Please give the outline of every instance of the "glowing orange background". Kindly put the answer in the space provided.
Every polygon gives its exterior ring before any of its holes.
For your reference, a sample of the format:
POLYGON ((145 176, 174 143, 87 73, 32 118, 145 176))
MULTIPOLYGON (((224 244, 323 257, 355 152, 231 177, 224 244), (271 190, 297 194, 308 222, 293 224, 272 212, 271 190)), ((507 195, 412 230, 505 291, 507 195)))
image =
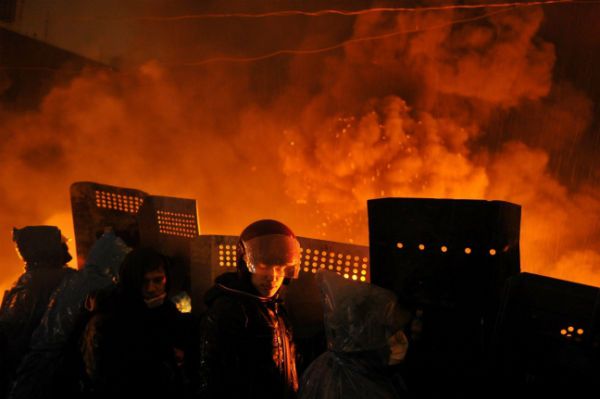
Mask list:
MULTIPOLYGON (((53 88, 36 110, 14 111, 0 108, 0 176, 2 183, 0 199, 0 288, 6 288, 22 268, 11 247, 10 228, 36 224, 55 224, 73 238, 68 189, 73 181, 92 181, 144 190, 150 193, 197 199, 202 233, 237 234, 248 223, 262 216, 284 220, 303 236, 367 244, 366 199, 389 196, 510 200, 523 206, 521 269, 600 286, 600 194, 596 164, 568 173, 574 161, 589 162, 598 156, 598 146, 589 145, 591 137, 597 137, 597 92, 568 77, 572 66, 561 58, 561 26, 548 23, 560 12, 600 16, 598 6, 583 10, 572 8, 548 11, 539 7, 511 10, 483 17, 484 10, 411 13, 374 13, 342 20, 336 18, 244 21, 217 26, 217 21, 191 27, 188 21, 178 31, 170 25, 132 33, 132 58, 120 60, 118 72, 91 70, 53 88), (259 54, 283 47, 318 48, 354 38, 380 36, 389 32, 413 31, 382 39, 351 42, 336 50, 309 55, 286 55, 253 62, 211 62, 198 66, 183 66, 218 51, 239 54, 259 54), (213 43, 208 27, 221 34, 213 43), (451 22, 474 17, 479 19, 462 23, 451 22)), ((582 23, 581 32, 590 29, 583 45, 597 49, 598 30, 582 23)))

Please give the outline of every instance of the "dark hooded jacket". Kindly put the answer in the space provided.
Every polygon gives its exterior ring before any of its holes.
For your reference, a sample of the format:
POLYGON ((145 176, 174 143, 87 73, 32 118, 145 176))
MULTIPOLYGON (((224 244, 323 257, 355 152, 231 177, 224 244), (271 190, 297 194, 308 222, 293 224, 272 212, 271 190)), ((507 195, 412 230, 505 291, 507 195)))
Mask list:
POLYGON ((201 397, 212 398, 242 398, 279 399, 295 397, 298 385, 295 360, 295 352, 290 325, 284 309, 278 295, 271 298, 261 297, 249 281, 234 273, 227 273, 218 277, 215 285, 206 293, 205 300, 208 308, 201 325, 201 338, 200 391, 201 397))
MULTIPOLYGON (((182 359, 178 356, 186 345, 184 335, 186 321, 171 300, 166 300, 159 306, 152 308, 147 307, 140 293, 140 280, 143 272, 139 261, 127 264, 127 257, 121 269, 119 284, 114 288, 97 294, 95 314, 86 326, 82 342, 82 354, 87 374, 90 380, 90 396, 99 398, 120 397, 160 398, 181 397, 183 393, 183 374, 181 364, 182 359)), ((134 255, 135 250, 127 256, 134 255)))

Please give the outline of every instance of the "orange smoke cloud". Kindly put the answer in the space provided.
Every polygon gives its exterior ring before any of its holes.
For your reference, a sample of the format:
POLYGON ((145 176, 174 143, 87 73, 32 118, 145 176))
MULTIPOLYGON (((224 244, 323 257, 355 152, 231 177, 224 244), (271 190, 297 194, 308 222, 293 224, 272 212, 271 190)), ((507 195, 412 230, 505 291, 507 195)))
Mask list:
POLYGON ((598 268, 593 266, 592 261, 596 259, 598 254, 591 248, 597 248, 600 241, 597 219, 600 214, 600 192, 596 189, 583 189, 573 192, 562 185, 548 173, 548 156, 544 151, 531 149, 523 143, 507 143, 501 151, 495 155, 489 166, 490 180, 494 183, 489 187, 487 195, 491 198, 504 198, 523 205, 522 226, 522 265, 525 270, 594 285, 600 285, 600 274, 598 268), (586 259, 586 263, 578 263, 582 259, 586 259))
MULTIPOLYGON (((600 191, 594 188, 565 187, 552 173, 549 164, 550 155, 577 141, 589 127, 593 117, 590 98, 565 82, 553 83, 551 74, 555 56, 552 45, 536 36, 544 16, 541 9, 495 14, 481 23, 456 25, 358 46, 348 46, 343 55, 331 61, 326 90, 308 106, 305 127, 288 132, 290 144, 284 148, 288 190, 308 207, 315 206, 328 222, 318 227, 322 236, 366 243, 364 204, 367 199, 384 196, 455 198, 481 198, 511 201, 523 205, 522 236, 522 265, 525 270, 595 285, 600 283, 600 266, 595 264, 600 236, 596 221, 600 215, 600 191), (497 128, 496 122, 506 130, 491 138, 485 132, 497 128), (341 110, 332 115, 331 104, 335 102, 341 110), (396 94, 382 97, 388 91, 396 94), (321 125, 310 123, 321 120, 321 125)), ((382 14, 357 19, 355 35, 373 34, 394 24, 397 30, 415 26, 443 25, 454 17, 447 14, 410 14, 392 18, 382 14)))
MULTIPOLYGON (((343 50, 317 56, 287 58, 247 65, 227 64, 208 65, 198 70, 167 68, 154 61, 118 72, 89 72, 53 89, 37 110, 17 113, 0 110, 0 173, 3 183, 0 198, 0 228, 7 233, 12 226, 58 222, 63 231, 70 231, 68 187, 74 181, 87 180, 140 189, 152 193, 197 199, 202 233, 236 234, 253 219, 264 217, 283 219, 301 235, 367 244, 366 199, 385 196, 498 199, 523 204, 522 269, 598 285, 597 251, 599 240, 600 192, 594 187, 567 187, 554 176, 548 162, 564 140, 545 147, 545 128, 550 126, 563 136, 577 140, 593 118, 586 95, 560 82, 552 82, 553 46, 536 36, 544 15, 539 8, 499 13, 471 23, 449 24, 474 12, 390 14, 376 14, 357 17, 350 37, 375 35, 391 30, 414 30, 421 27, 423 31, 381 40, 348 44, 343 50), (561 106, 576 98, 589 109, 582 119, 576 116, 580 106, 561 106), (488 132, 497 125, 507 129, 491 141, 488 132), (552 111, 552 125, 542 116, 552 111)), ((5 266, 3 286, 21 270, 7 235, 0 235, 0 248, 5 266)), ((307 34, 299 41, 317 46, 332 41, 331 36, 307 34)), ((336 38, 345 33, 339 28, 336 38)))
MULTIPOLYGON (((57 216, 69 213, 69 185, 75 181, 88 180, 141 189, 153 193, 198 199, 201 226, 205 232, 236 233, 254 218, 269 215, 268 209, 282 197, 275 186, 271 191, 270 174, 253 175, 256 168, 272 162, 275 157, 268 157, 268 151, 249 153, 250 144, 236 128, 239 122, 211 116, 212 112, 220 112, 227 96, 242 93, 244 77, 233 79, 228 72, 226 77, 231 86, 230 91, 207 93, 212 89, 209 85, 204 93, 186 90, 155 64, 150 63, 127 73, 89 73, 53 90, 44 100, 39 110, 16 114, 5 112, 0 119, 1 130, 4 134, 0 152, 3 166, 0 171, 4 189, 1 201, 0 225, 6 233, 13 226, 49 223, 58 220, 69 223, 60 225, 63 231, 72 231, 71 223, 57 216)), ((9 281, 20 269, 8 236, 4 235, 0 243, 9 281)), ((253 123, 250 127, 254 132, 261 126, 253 123)))

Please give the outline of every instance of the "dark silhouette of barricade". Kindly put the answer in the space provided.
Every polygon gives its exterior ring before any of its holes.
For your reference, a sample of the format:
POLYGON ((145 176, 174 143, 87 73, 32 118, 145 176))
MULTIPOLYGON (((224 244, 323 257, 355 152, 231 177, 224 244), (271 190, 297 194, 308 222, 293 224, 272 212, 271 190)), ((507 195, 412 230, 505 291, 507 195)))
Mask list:
POLYGON ((83 267, 89 250, 94 243, 107 229, 111 229, 131 247, 152 247, 170 258, 172 272, 171 295, 176 295, 184 291, 189 291, 190 283, 189 276, 190 242, 199 235, 196 200, 171 197, 150 195, 144 191, 89 182, 77 182, 71 185, 71 199, 77 251, 78 267, 83 267))
POLYGON ((600 288, 528 273, 522 273, 509 279, 494 334, 494 354, 497 375, 501 381, 497 386, 502 387, 505 392, 521 392, 531 397, 539 397, 549 393, 553 398, 559 392, 566 392, 571 395, 583 392, 598 392, 600 385, 600 288))
POLYGON ((408 388, 418 397, 473 397, 481 394, 479 387, 487 385, 490 377, 490 341, 506 279, 520 272, 519 252, 520 207, 511 203, 495 201, 396 198, 368 200, 371 272, 371 279, 373 283, 392 290, 398 295, 401 304, 413 313, 413 319, 406 331, 411 343, 404 366, 408 388))
POLYGON ((83 267, 88 253, 95 242, 106 229, 110 228, 130 246, 134 248, 140 245, 139 229, 137 216, 140 208, 148 194, 139 190, 106 185, 92 182, 76 182, 71 185, 70 190, 71 204, 74 226, 77 258, 78 268, 83 267))

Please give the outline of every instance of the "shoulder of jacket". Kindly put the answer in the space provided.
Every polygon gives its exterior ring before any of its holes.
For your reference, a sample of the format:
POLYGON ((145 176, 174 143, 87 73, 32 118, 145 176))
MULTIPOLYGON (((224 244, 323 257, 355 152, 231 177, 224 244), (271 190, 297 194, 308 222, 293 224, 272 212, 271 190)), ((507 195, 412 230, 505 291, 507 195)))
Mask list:
POLYGON ((234 312, 245 312, 246 305, 244 299, 231 295, 221 295, 214 299, 208 310, 209 312, 214 311, 219 311, 224 310, 234 312))
POLYGON ((235 324, 241 324, 247 327, 248 321, 248 304, 241 298, 230 295, 221 295, 213 301, 213 302, 206 312, 205 317, 217 322, 221 321, 236 322, 235 324))

